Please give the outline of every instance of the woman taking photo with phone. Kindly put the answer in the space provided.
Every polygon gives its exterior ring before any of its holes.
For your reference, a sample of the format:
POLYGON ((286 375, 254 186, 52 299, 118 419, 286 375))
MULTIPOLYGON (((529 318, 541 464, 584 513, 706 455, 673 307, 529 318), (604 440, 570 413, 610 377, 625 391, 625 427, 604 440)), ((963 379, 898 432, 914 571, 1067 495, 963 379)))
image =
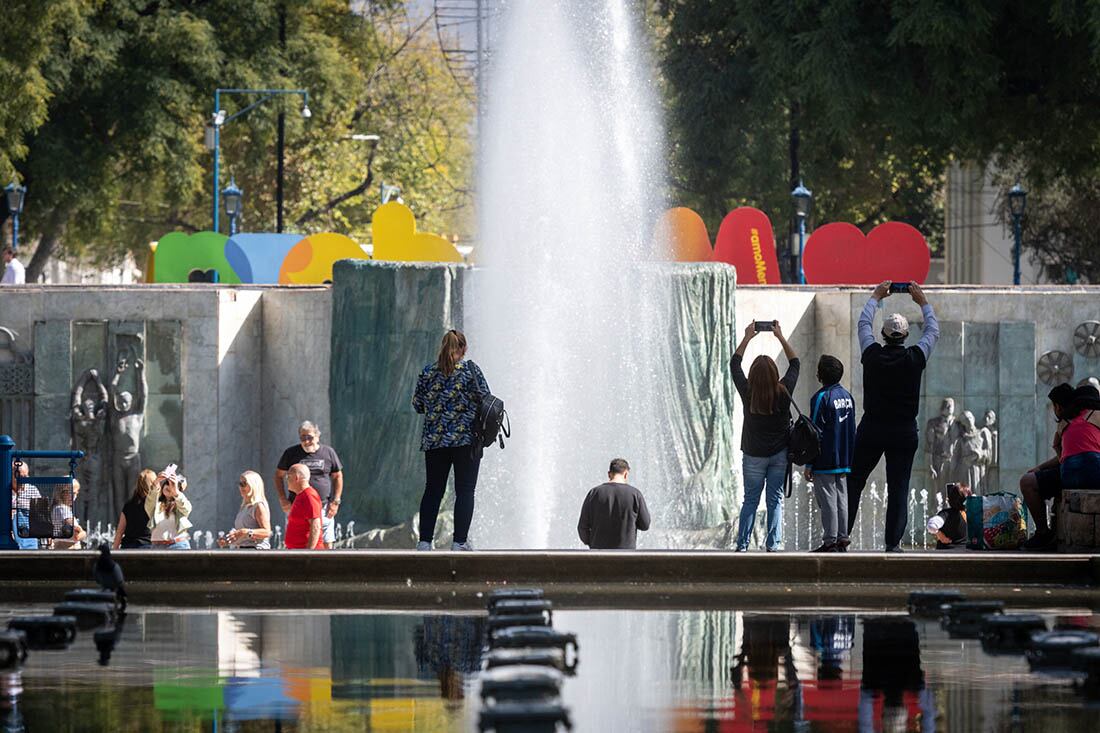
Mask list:
POLYGON ((799 377, 800 360, 785 338, 778 321, 749 323, 731 361, 731 370, 735 385, 741 398, 744 414, 742 433, 744 503, 741 509, 738 530, 737 551, 747 551, 760 498, 764 493, 767 518, 766 551, 777 551, 782 538, 782 513, 781 504, 788 461, 791 395, 799 377), (765 354, 754 359, 746 378, 741 361, 749 343, 760 331, 771 330, 782 346, 789 365, 781 380, 776 363, 765 354))
POLYGON ((475 492, 480 462, 480 452, 474 452, 474 425, 482 397, 489 394, 489 388, 480 368, 475 362, 465 359, 467 344, 465 336, 457 330, 450 330, 444 335, 437 360, 424 368, 419 376, 412 402, 414 410, 424 416, 421 449, 425 455, 426 477, 425 488, 420 507, 418 550, 431 550, 437 516, 452 466, 455 474, 455 490, 454 533, 451 550, 473 550, 468 535, 473 513, 475 492))

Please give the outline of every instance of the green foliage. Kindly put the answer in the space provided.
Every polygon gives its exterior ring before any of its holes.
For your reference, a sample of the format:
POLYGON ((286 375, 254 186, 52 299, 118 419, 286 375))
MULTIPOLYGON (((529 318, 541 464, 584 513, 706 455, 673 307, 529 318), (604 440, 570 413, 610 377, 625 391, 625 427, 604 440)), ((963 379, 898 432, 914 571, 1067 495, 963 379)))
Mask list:
POLYGON ((975 0, 792 0, 734 0, 727 3, 669 0, 660 4, 656 28, 663 48, 663 71, 676 154, 672 199, 697 207, 712 229, 730 207, 747 202, 762 207, 777 225, 791 217, 792 135, 797 130, 797 172, 814 191, 816 221, 848 220, 866 229, 885 219, 907 221, 923 231, 935 248, 943 243, 943 175, 950 160, 1009 161, 1023 169, 1033 186, 1064 186, 1067 177, 1095 176, 1100 128, 1100 5, 1091 0, 1046 3, 975 0))
MULTIPOLYGON (((333 230, 366 240, 380 179, 402 187, 403 195, 428 227, 453 228, 467 201, 469 103, 459 93, 425 27, 412 27, 399 0, 360 3, 364 14, 352 13, 346 0, 111 0, 56 0, 25 11, 19 23, 32 31, 0 50, 0 70, 34 61, 34 74, 10 95, 27 94, 27 104, 17 117, 7 104, 0 112, 0 170, 13 164, 28 186, 27 209, 21 222, 26 242, 39 242, 27 274, 32 279, 55 252, 114 262, 127 250, 143 253, 148 242, 173 229, 196 231, 211 228, 212 157, 203 144, 203 131, 212 114, 214 88, 303 88, 309 90, 312 119, 302 119, 298 97, 275 98, 223 127, 221 188, 234 176, 243 193, 244 225, 251 231, 275 230, 276 130, 280 110, 286 117, 286 231, 333 230), (354 133, 381 134, 378 150, 348 139, 354 133), (285 19, 285 44, 280 41, 280 7, 285 19)), ((221 106, 231 115, 260 96, 223 96, 221 106)))

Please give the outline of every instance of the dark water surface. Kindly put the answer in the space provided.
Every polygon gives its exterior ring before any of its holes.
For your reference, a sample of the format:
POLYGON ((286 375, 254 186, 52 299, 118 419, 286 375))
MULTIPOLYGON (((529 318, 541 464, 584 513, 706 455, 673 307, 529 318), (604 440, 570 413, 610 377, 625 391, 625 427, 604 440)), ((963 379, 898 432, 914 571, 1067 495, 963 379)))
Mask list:
MULTIPOLYGON (((579 635, 579 666, 562 691, 578 731, 1039 731, 1043 733, 1100 730, 1100 709, 1086 705, 1073 676, 1032 672, 1022 655, 988 655, 977 640, 950 639, 937 623, 881 614, 615 610, 555 612, 554 627, 579 635)), ((100 666, 91 632, 82 632, 67 651, 33 651, 21 673, 3 677, 0 711, 5 731, 475 731, 480 707, 478 675, 486 623, 483 614, 407 614, 337 611, 279 612, 133 611, 128 615, 108 666, 100 666)), ((1100 617, 1048 610, 1048 625, 1098 626, 1100 617)), ((51 613, 47 607, 12 609, 8 613, 51 613)))

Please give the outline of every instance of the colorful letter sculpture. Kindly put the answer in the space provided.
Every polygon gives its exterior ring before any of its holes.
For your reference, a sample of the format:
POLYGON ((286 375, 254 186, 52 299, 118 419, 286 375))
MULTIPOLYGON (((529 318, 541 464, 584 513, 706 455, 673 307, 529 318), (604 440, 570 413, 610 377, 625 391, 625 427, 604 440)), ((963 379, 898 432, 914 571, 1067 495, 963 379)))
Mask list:
POLYGON ((664 259, 681 262, 702 262, 711 261, 714 255, 705 223, 699 215, 688 207, 676 207, 663 213, 657 224, 656 237, 659 256, 664 259))
POLYGON ((776 252, 774 235, 770 221, 762 211, 751 207, 740 207, 727 214, 720 225, 714 251, 714 260, 731 264, 736 268, 738 284, 778 284, 782 282, 776 252))
POLYGON ((190 273, 195 270, 217 270, 221 283, 238 284, 242 281, 226 258, 226 248, 227 236, 221 233, 201 232, 189 235, 183 232, 171 232, 160 239, 155 251, 155 277, 157 283, 188 283, 190 273))
POLYGON ((803 255, 803 269, 807 284, 876 284, 885 280, 925 282, 930 268, 930 251, 924 238, 916 228, 900 222, 887 222, 877 226, 866 236, 854 225, 846 223, 830 223, 817 228, 806 243, 803 255))
POLYGON ((394 200, 379 207, 372 216, 373 259, 389 261, 415 261, 462 262, 463 258, 453 244, 444 238, 434 234, 418 233, 414 215, 408 207, 394 200))
MULTIPOLYGON (((188 235, 182 231, 165 234, 151 251, 150 281, 161 283, 186 283, 192 272, 216 270, 220 283, 295 284, 318 284, 331 281, 334 261, 345 259, 368 259, 367 255, 361 246, 346 236, 334 233, 322 233, 305 236, 298 234, 252 233, 237 234, 230 238, 221 233, 204 232, 188 235)), ((436 234, 418 233, 412 211, 402 204, 391 202, 378 207, 373 217, 374 260, 461 262, 463 257, 450 242, 436 234)))

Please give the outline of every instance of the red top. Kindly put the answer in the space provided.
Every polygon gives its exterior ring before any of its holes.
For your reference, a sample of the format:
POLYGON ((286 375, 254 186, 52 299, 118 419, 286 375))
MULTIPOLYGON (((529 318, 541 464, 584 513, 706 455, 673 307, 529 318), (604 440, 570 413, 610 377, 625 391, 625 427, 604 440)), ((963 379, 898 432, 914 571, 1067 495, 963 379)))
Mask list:
POLYGON ((1093 411, 1085 411, 1069 422, 1063 431, 1061 443, 1062 447, 1061 457, 1062 461, 1073 455, 1090 452, 1100 453, 1100 429, 1088 419, 1093 415, 1093 411))
POLYGON ((323 532, 319 533, 316 545, 312 548, 307 548, 311 519, 321 519, 322 503, 318 492, 310 486, 295 497, 287 521, 286 535, 285 542, 287 549, 323 549, 323 532))

